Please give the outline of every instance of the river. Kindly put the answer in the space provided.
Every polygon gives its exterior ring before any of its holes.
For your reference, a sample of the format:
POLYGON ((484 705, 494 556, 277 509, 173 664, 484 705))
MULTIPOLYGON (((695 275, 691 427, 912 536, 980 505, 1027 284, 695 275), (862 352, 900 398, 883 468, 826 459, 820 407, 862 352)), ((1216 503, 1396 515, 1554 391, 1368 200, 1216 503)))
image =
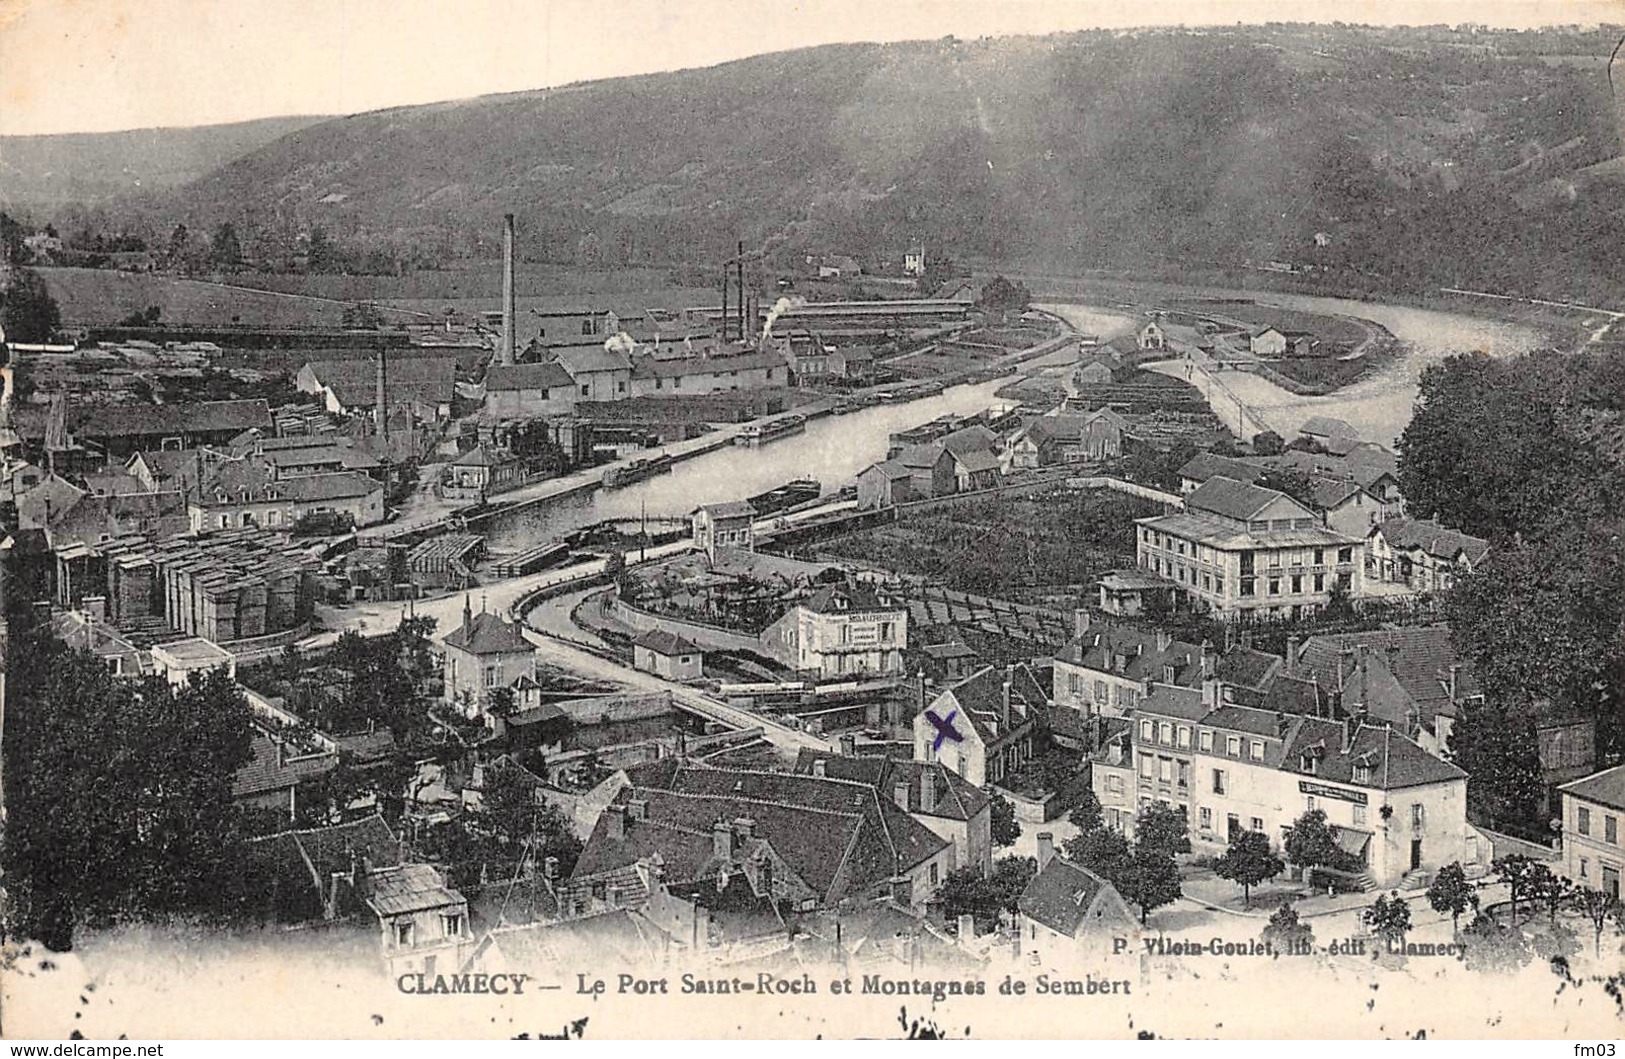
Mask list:
MULTIPOLYGON (((1338 314, 1372 321, 1385 327, 1408 348, 1373 375, 1327 396, 1299 396, 1249 372, 1218 372, 1224 386, 1248 405, 1256 416, 1284 437, 1291 439, 1309 416, 1325 415, 1343 419, 1358 429, 1364 438, 1392 447, 1410 420, 1422 370, 1453 353, 1476 350, 1503 357, 1541 346, 1543 337, 1534 328, 1459 314, 1334 298, 1256 291, 1222 291, 1203 288, 1196 295, 1247 298, 1261 304, 1305 311, 1338 314)), ((1045 307, 1084 329, 1098 318, 1096 310, 1084 306, 1053 305, 1045 307)), ((1183 364, 1169 364, 1167 373, 1183 377, 1183 364)))

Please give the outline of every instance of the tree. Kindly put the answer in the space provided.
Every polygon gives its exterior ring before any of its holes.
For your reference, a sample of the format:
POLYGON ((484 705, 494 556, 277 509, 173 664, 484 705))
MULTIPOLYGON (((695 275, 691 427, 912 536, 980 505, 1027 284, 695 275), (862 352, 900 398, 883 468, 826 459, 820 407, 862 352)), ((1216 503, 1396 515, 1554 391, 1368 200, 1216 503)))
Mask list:
POLYGON ((1510 854, 1493 860, 1491 867, 1499 881, 1508 887, 1511 904, 1511 923, 1516 927, 1519 899, 1532 895, 1532 889, 1536 883, 1535 860, 1522 854, 1510 854))
POLYGON ((944 915, 952 921, 967 913, 975 917, 978 933, 984 933, 997 927, 1002 913, 1014 914, 1021 894, 1037 870, 1036 859, 1012 855, 999 858, 994 862, 990 873, 985 877, 974 867, 969 866, 947 873, 939 897, 944 915))
POLYGON ((1284 845, 1284 851, 1289 861, 1306 872, 1318 867, 1341 868, 1347 861, 1347 856, 1337 844, 1327 823, 1324 809, 1306 810, 1288 829, 1284 845))
POLYGON ((27 264, 32 258, 32 254, 25 241, 27 232, 23 225, 5 213, 0 211, 0 265, 14 265, 27 264))
POLYGON ((1099 829, 1103 827, 1103 810, 1098 798, 1091 790, 1086 789, 1082 793, 1078 802, 1069 813, 1068 820, 1078 831, 1080 835, 1099 829))
POLYGON ((1600 947, 1602 935, 1609 918, 1618 906, 1618 902, 1605 892, 1587 887, 1578 887, 1573 896, 1575 909, 1593 925, 1595 954, 1600 958, 1600 947))
POLYGON ((1017 841, 1022 833, 1021 825, 1016 819, 1013 805, 1000 793, 995 791, 990 794, 990 819, 992 840, 996 846, 1011 846, 1017 841))
POLYGON ((1272 945, 1279 951, 1303 951, 1313 944, 1314 934, 1309 924, 1302 922, 1291 902, 1283 900, 1276 912, 1272 914, 1261 935, 1261 940, 1272 945))
POLYGON ((1255 454, 1261 456, 1274 456, 1279 455, 1286 449, 1281 435, 1273 431, 1264 431, 1253 436, 1251 444, 1255 454))
POLYGON ((172 232, 167 247, 166 256, 168 267, 177 268, 185 264, 190 250, 190 231, 184 223, 176 225, 172 232))
POLYGON ((0 291, 0 326, 6 339, 12 342, 36 343, 47 342, 61 326, 60 310, 42 277, 31 269, 13 268, 0 291))
POLYGON ((922 294, 928 296, 958 276, 958 267, 952 258, 939 252, 927 252, 923 271, 918 281, 918 286, 922 294))
POLYGON ((185 914, 227 919, 241 897, 242 818, 231 792, 236 771, 251 759, 251 712, 238 686, 221 670, 198 676, 177 689, 163 677, 122 681, 91 654, 67 650, 44 629, 15 633, 9 653, 8 693, 29 707, 11 714, 3 746, 8 816, 5 841, 0 858, 8 889, 8 934, 38 938, 59 952, 71 948, 75 927, 125 916, 143 920, 185 914))
POLYGON ((467 828, 477 841, 477 847, 485 863, 508 874, 527 863, 541 863, 548 857, 557 858, 561 876, 568 876, 581 853, 582 844, 575 836, 566 817, 559 808, 538 798, 538 782, 514 764, 501 761, 486 766, 478 809, 468 815, 467 828))
POLYGON ((1275 877, 1284 870, 1284 865, 1271 849, 1268 837, 1262 832, 1249 830, 1235 834, 1227 850, 1214 864, 1214 871, 1219 877, 1233 881, 1243 888, 1245 906, 1250 908, 1250 888, 1275 877))
POLYGON ((1543 862, 1534 861, 1528 870, 1528 891, 1532 903, 1544 903, 1548 908, 1549 922, 1555 923, 1558 909, 1567 903, 1574 890, 1573 882, 1566 877, 1559 875, 1543 862))
POLYGON ((1268 471, 1259 477, 1255 484, 1263 488, 1272 489, 1285 494, 1312 509, 1314 508, 1313 485, 1310 475, 1301 469, 1293 467, 1278 467, 1268 471))
POLYGON ((1464 964, 1469 970, 1477 972, 1511 973, 1528 964, 1533 959, 1533 950, 1523 932, 1517 928, 1503 926, 1487 913, 1479 912, 1470 925, 1460 934, 1464 945, 1464 964))
POLYGON ((1172 855, 1160 847, 1137 844, 1126 863, 1112 881, 1125 900, 1139 908, 1143 926, 1146 922, 1150 911, 1177 900, 1182 894, 1178 867, 1172 855))
POLYGON ((214 231, 210 240, 210 261, 215 267, 225 270, 234 270, 242 265, 242 249, 234 226, 229 222, 222 222, 214 231))
POLYGON ((1427 891, 1427 899, 1435 912, 1451 914, 1453 933, 1459 933, 1459 917, 1470 908, 1477 910, 1479 902, 1477 893, 1468 881, 1459 861, 1443 867, 1436 876, 1427 891))
POLYGON ((1472 777, 1467 797, 1470 815, 1495 830, 1513 823, 1536 827, 1546 795, 1533 719, 1528 711, 1505 709, 1502 704, 1487 697, 1462 704, 1451 733, 1449 757, 1472 777))
POLYGON ((984 285, 978 304, 988 311, 1003 313, 1024 311, 1031 303, 1031 294, 1022 283, 1010 281, 1000 274, 984 285))
POLYGON ((1391 950, 1402 944, 1405 936, 1411 926, 1411 914, 1409 904, 1400 897, 1396 890, 1385 896, 1380 894, 1375 903, 1363 911, 1362 920, 1375 934, 1383 939, 1391 950))
POLYGON ((1067 859, 1110 881, 1117 879, 1123 872, 1130 858, 1131 850, 1128 840, 1120 831, 1104 828, 1098 828, 1068 840, 1064 847, 1067 859))
POLYGON ((1186 814, 1182 809, 1153 802, 1142 808, 1135 822, 1134 835, 1137 846, 1158 850, 1171 856, 1191 851, 1186 814))

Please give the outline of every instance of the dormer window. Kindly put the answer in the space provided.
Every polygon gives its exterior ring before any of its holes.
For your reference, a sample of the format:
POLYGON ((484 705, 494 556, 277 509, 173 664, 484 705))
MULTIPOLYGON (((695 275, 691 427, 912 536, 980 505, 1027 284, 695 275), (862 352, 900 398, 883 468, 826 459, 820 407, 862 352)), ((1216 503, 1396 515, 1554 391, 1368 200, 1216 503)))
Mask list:
POLYGON ((1302 771, 1309 774, 1313 774, 1317 773, 1317 760, 1314 755, 1305 752, 1301 757, 1301 765, 1302 771))
POLYGON ((1366 784, 1370 782, 1371 776, 1371 768, 1369 764, 1363 763, 1357 763, 1353 769, 1353 779, 1355 783, 1362 784, 1366 784))

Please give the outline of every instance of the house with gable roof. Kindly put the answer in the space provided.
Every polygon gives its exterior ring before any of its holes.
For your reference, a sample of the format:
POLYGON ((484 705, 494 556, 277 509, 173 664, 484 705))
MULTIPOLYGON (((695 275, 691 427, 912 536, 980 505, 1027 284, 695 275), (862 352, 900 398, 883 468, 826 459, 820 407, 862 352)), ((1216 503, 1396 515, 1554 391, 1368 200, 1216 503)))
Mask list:
POLYGON ((1036 735, 1045 718, 1049 703, 1043 687, 1028 665, 989 667, 941 692, 913 718, 914 761, 931 763, 936 761, 979 788, 998 783, 1032 759, 1036 735))
POLYGON ((1076 612, 1075 637, 1055 657, 1053 671, 1053 697, 1055 705, 1077 711, 1080 721, 1100 716, 1123 716, 1131 711, 1153 683, 1198 687, 1205 674, 1210 676, 1214 662, 1212 645, 1199 646, 1176 640, 1165 631, 1099 621, 1083 608, 1076 612))
POLYGON ((466 596, 462 625, 441 640, 444 651, 444 694, 447 702, 453 704, 466 703, 467 716, 474 720, 485 716, 493 691, 499 688, 509 688, 526 679, 534 682, 536 675, 536 648, 524 635, 519 625, 508 621, 500 615, 483 611, 475 615, 466 596))
POLYGON ((1277 617, 1294 617, 1326 605, 1335 590, 1357 597, 1362 591, 1364 539, 1325 528, 1317 514, 1285 494, 1217 475, 1186 496, 1185 511, 1137 519, 1137 566, 1173 581, 1196 605, 1227 617, 1249 612, 1277 617))
POLYGON ((1602 891, 1616 902, 1621 900, 1620 874, 1625 870, 1625 841, 1621 838, 1625 819, 1625 764, 1569 782, 1561 787, 1562 855, 1565 875, 1579 886, 1602 891))
POLYGON ((1065 963, 1081 958, 1113 955, 1115 939, 1128 938, 1133 951, 1138 951, 1138 938, 1142 930, 1139 920, 1112 884, 1095 873, 1057 853, 1051 832, 1040 832, 1038 838, 1038 870, 1018 898, 1016 923, 1022 955, 1042 963, 1057 961, 1065 963))
POLYGON ((647 906, 651 894, 663 890, 712 910, 762 908, 792 915, 885 896, 918 910, 934 895, 954 860, 954 844, 931 831, 868 784, 824 776, 680 765, 674 768, 636 770, 599 817, 565 888, 565 905, 574 914, 647 906))
POLYGON ((1461 574, 1470 573, 1483 562, 1489 551, 1488 541, 1443 526, 1436 521, 1398 517, 1381 522, 1370 529, 1367 545, 1367 570, 1373 581, 1406 585, 1418 592, 1437 592, 1447 590, 1461 574))
POLYGON ((764 651, 771 657, 801 673, 822 679, 862 675, 881 676, 903 673, 903 653, 908 643, 908 608, 904 601, 878 586, 864 582, 850 581, 821 587, 794 605, 760 635, 764 651))

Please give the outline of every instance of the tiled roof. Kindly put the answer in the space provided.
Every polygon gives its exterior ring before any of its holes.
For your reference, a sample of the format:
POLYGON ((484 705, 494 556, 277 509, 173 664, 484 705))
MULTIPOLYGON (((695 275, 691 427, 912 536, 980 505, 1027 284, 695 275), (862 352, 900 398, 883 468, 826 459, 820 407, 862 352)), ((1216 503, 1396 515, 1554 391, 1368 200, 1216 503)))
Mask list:
POLYGON ((483 942, 498 951, 508 965, 516 968, 562 966, 601 962, 616 966, 651 966, 668 951, 669 939, 639 915, 626 909, 617 909, 583 918, 502 928, 491 932, 483 942))
POLYGON ((667 378, 787 367, 784 357, 774 351, 760 351, 728 356, 657 359, 650 357, 639 357, 632 365, 634 378, 667 378))
POLYGON ((1268 680, 1285 661, 1281 657, 1237 644, 1217 659, 1216 675, 1227 683, 1253 688, 1263 688, 1268 680))
MULTIPOLYGON (((1344 685, 1358 684, 1358 649, 1365 646, 1367 664, 1382 666, 1418 705, 1423 723, 1429 723, 1438 713, 1452 713, 1449 685, 1451 665, 1461 665, 1456 674, 1457 700, 1479 694, 1474 667, 1456 655, 1447 625, 1313 636, 1308 639, 1300 650, 1296 674, 1304 679, 1312 676, 1328 690, 1338 687, 1340 671, 1344 685)), ((1387 717, 1397 723, 1409 723, 1409 717, 1387 717)))
POLYGON ((1360 438, 1359 431, 1347 422, 1337 418, 1317 415, 1308 418, 1300 429, 1300 433, 1326 437, 1337 436, 1352 438, 1360 438))
POLYGON ((404 914, 466 904, 463 894, 448 887, 438 870, 428 864, 400 864, 395 866, 376 870, 369 876, 370 892, 366 898, 367 905, 380 917, 404 914))
POLYGON ((1177 718, 1194 721, 1202 719, 1208 711, 1203 702, 1202 690, 1198 687, 1181 687, 1162 684, 1156 684, 1149 695, 1144 697, 1136 708, 1136 713, 1177 718))
POLYGON ((872 465, 862 473, 875 473, 890 480, 900 480, 912 477, 912 470, 896 460, 887 460, 872 465))
POLYGON ((846 584, 826 585, 801 602, 800 606, 815 613, 880 613, 904 610, 904 603, 878 590, 874 586, 860 582, 851 582, 846 584))
POLYGON ((290 476, 279 479, 275 488, 283 498, 305 503, 363 497, 383 489, 382 483, 368 475, 357 471, 339 471, 330 473, 290 476))
POLYGON ((1205 483, 1208 479, 1220 476, 1250 484, 1268 472, 1266 467, 1246 462, 1240 459, 1222 456, 1209 452, 1200 452, 1185 463, 1178 471, 1179 477, 1205 483))
POLYGON ((550 390, 554 388, 574 389, 574 381, 567 370, 556 361, 510 365, 494 364, 487 371, 485 385, 487 392, 498 392, 528 390, 550 390))
POLYGON ((1208 479, 1186 498, 1187 509, 1193 512, 1210 512, 1238 520, 1247 520, 1273 501, 1285 497, 1282 493, 1219 475, 1208 479))
POLYGON ((337 766, 337 755, 332 753, 292 756, 283 761, 279 760, 278 745, 272 737, 256 728, 251 739, 252 759, 237 770, 233 777, 232 793, 235 798, 250 797, 290 788, 298 783, 329 771, 337 766))
POLYGON ((467 623, 447 635, 443 643, 476 655, 533 652, 535 647, 523 634, 519 625, 509 622, 498 614, 487 612, 470 614, 467 623))
POLYGON ((585 373, 615 371, 631 371, 632 363, 625 353, 606 349, 601 345, 561 349, 557 355, 557 361, 574 379, 585 373))
POLYGON ((1315 779, 1354 784, 1355 764, 1363 762, 1370 768, 1370 778, 1361 785, 1389 790, 1463 779, 1468 775, 1464 771, 1425 751, 1410 739, 1386 725, 1373 725, 1348 722, 1353 737, 1344 747, 1345 723, 1317 718, 1301 717, 1295 721, 1285 741, 1280 769, 1310 776, 1301 766, 1304 751, 1319 747, 1322 751, 1316 762, 1315 779))
MULTIPOLYGON (((387 357, 385 365, 385 389, 390 406, 414 401, 434 405, 451 403, 455 393, 456 360, 451 357, 387 357)), ((307 365, 320 384, 331 390, 345 408, 372 408, 377 402, 377 364, 374 358, 362 359, 322 360, 309 361, 307 365)))
POLYGON ((861 783, 874 788, 881 799, 895 799, 895 787, 901 779, 909 784, 909 813, 964 821, 972 819, 990 804, 987 795, 956 773, 937 762, 920 762, 890 758, 883 756, 848 756, 803 748, 799 751, 794 770, 798 775, 813 775, 815 762, 823 762, 826 777, 861 783), (935 800, 931 811, 925 810, 923 800, 924 776, 931 773, 935 800))
POLYGON ((748 501, 737 500, 701 505, 695 512, 702 511, 707 513, 714 519, 726 519, 731 518, 754 517, 756 513, 755 509, 748 501))
POLYGON ((235 432, 254 427, 268 429, 273 425, 268 404, 263 398, 159 405, 140 404, 77 406, 70 410, 69 419, 73 432, 87 437, 121 437, 160 434, 235 432))
MULTIPOLYGON (((1189 512, 1135 519, 1138 525, 1224 550, 1272 547, 1342 547, 1362 544, 1361 539, 1330 530, 1318 524, 1309 528, 1248 531, 1237 527, 1235 523, 1203 512, 1189 512)), ((1306 510, 1303 517, 1314 518, 1306 510)))
POLYGON ((955 455, 956 462, 968 473, 979 473, 999 469, 999 459, 992 451, 971 450, 955 455))
POLYGON ((699 649, 696 645, 668 631, 660 629, 651 629, 643 632, 633 639, 633 644, 666 656, 672 656, 697 653, 699 649))
POLYGON ((1319 510, 1329 510, 1339 506, 1363 490, 1360 484, 1350 479, 1317 476, 1310 481, 1310 498, 1319 510))
POLYGON ((1018 900, 1018 912, 1067 937, 1074 937, 1083 921, 1091 904, 1110 884, 1092 872, 1060 856, 1056 856, 1032 877, 1018 900))
POLYGON ((1195 687, 1201 680, 1201 647, 1181 641, 1159 638, 1158 633, 1133 626, 1109 623, 1096 619, 1082 637, 1070 642, 1057 656, 1059 660, 1097 671, 1115 673, 1131 680, 1167 683, 1166 667, 1173 666, 1175 671, 1172 683, 1195 687), (1120 669, 1117 662, 1120 657, 1123 663, 1120 669))
POLYGON ((286 831, 253 840, 257 852, 269 852, 280 861, 301 861, 318 896, 334 873, 347 873, 364 862, 374 869, 393 867, 402 863, 400 842, 380 816, 375 814, 359 820, 314 829, 286 831), (273 852, 273 847, 284 847, 273 852))
POLYGON ((1469 561, 1475 564, 1482 560, 1489 548, 1488 541, 1443 526, 1436 521, 1397 517, 1383 522, 1377 527, 1391 548, 1401 551, 1420 550, 1434 557, 1453 561, 1459 554, 1465 554, 1469 561))
POLYGON ((905 467, 919 469, 933 468, 944 456, 947 451, 938 443, 929 443, 911 445, 903 449, 895 458, 895 462, 905 467))
POLYGON ((505 464, 506 460, 481 443, 477 445, 472 449, 457 456, 450 461, 451 466, 476 467, 496 467, 505 464))
POLYGON ((1027 665, 1017 665, 1008 669, 989 666, 945 690, 931 706, 941 715, 942 708, 935 704, 950 696, 986 744, 1009 734, 1003 725, 1004 691, 1006 680, 1010 680, 1011 729, 1016 729, 1037 719, 1048 704, 1048 694, 1027 665))
POLYGON ((997 435, 985 426, 978 424, 949 433, 940 440, 942 447, 957 456, 962 457, 973 452, 992 452, 997 444, 997 435))
POLYGON ((1620 765, 1563 785, 1559 789, 1568 794, 1615 808, 1625 810, 1625 765, 1620 765))

